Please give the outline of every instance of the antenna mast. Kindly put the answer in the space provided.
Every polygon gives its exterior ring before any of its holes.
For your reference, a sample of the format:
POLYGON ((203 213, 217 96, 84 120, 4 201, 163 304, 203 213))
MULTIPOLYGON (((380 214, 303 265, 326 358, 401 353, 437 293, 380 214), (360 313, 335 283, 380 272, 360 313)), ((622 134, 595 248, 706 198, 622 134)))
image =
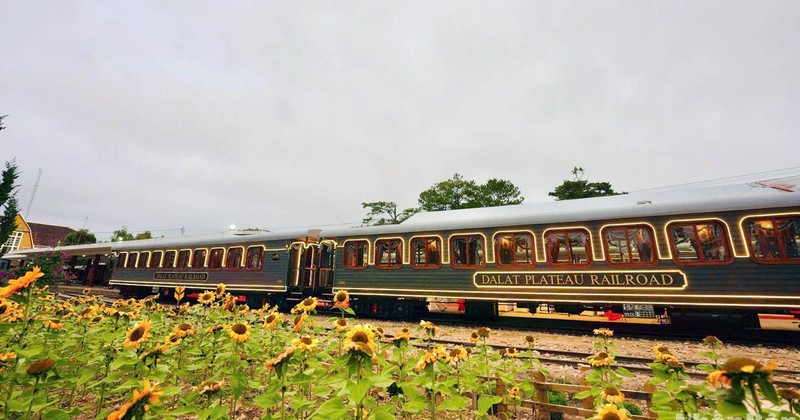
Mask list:
POLYGON ((42 173, 42 169, 40 168, 39 168, 36 180, 31 195, 26 211, 25 215, 25 219, 27 220, 34 200, 35 194, 37 190, 42 173))

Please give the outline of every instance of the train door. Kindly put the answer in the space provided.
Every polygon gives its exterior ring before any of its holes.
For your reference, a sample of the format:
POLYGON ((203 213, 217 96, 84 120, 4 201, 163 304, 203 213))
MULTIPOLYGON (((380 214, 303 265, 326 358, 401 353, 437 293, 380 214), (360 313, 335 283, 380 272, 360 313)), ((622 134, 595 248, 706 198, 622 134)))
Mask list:
POLYGON ((291 291, 306 296, 331 292, 333 281, 333 268, 335 245, 335 241, 325 240, 320 243, 304 242, 295 242, 290 247, 289 271, 288 276, 291 291))

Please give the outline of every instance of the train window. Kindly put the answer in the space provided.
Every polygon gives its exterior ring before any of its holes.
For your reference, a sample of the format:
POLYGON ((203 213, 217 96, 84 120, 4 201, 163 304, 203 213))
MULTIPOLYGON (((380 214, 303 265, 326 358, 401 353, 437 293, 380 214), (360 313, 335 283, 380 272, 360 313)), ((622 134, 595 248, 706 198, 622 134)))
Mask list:
POLYGON ((191 269, 202 269, 206 266, 206 262, 207 250, 205 249, 195 249, 192 256, 191 265, 191 269))
POLYGON ((131 269, 135 268, 135 266, 137 261, 138 253, 134 252, 132 252, 128 254, 128 256, 126 264, 126 268, 131 269))
POLYGON ((163 265, 162 263, 162 268, 173 268, 174 266, 175 259, 176 255, 176 251, 166 251, 164 254, 163 265))
POLYGON ((591 247, 590 233, 584 229, 559 229, 555 230, 548 230, 545 235, 545 251, 547 263, 552 266, 568 266, 572 267, 579 266, 590 266, 593 261, 591 247))
POLYGON ((224 252, 224 248, 214 248, 210 250, 208 265, 208 268, 214 270, 221 269, 223 260, 224 252))
POLYGON ((770 217, 750 218, 744 221, 744 229, 747 236, 747 241, 753 261, 770 264, 783 263, 800 264, 800 215, 792 217, 770 217))
POLYGON ((402 267, 403 244, 402 239, 386 239, 384 240, 377 240, 375 243, 375 267, 379 269, 398 269, 402 267))
POLYGON ((116 268, 119 269, 123 269, 125 266, 128 254, 126 253, 120 253, 117 258, 116 264, 116 268))
POLYGON ((471 269, 483 267, 485 265, 484 250, 484 237, 481 235, 459 235, 450 238, 451 265, 455 268, 471 269))
POLYGON ((602 234, 604 245, 606 252, 606 259, 609 265, 657 265, 655 239, 652 229, 648 226, 644 225, 631 225, 629 226, 616 226, 604 228, 602 234))
POLYGON ((412 268, 421 269, 433 269, 441 267, 441 260, 440 256, 441 244, 441 239, 438 237, 421 237, 417 238, 413 238, 410 243, 412 255, 411 264, 412 268))
POLYGON ((263 266, 263 260, 264 248, 261 246, 252 246, 247 249, 246 260, 246 270, 260 270, 263 266))
POLYGON ((181 269, 185 269, 189 266, 188 265, 190 254, 190 250, 181 250, 178 254, 177 259, 176 268, 181 269))
POLYGON ((162 251, 153 251, 150 260, 149 268, 154 269, 156 269, 160 267, 162 257, 163 253, 162 251))
POLYGON ((150 254, 150 252, 142 252, 139 254, 139 258, 137 264, 137 268, 143 269, 147 268, 148 261, 150 254))
POLYGON ((697 222, 682 222, 670 223, 667 228, 674 261, 681 265, 696 265, 725 264, 731 262, 733 257, 727 234, 723 224, 715 221, 699 221, 697 222))
POLYGON ((530 232, 505 232, 495 235, 494 239, 495 259, 498 266, 503 267, 530 268, 534 266, 535 262, 532 251, 533 237, 530 232))
POLYGON ((367 267, 368 259, 368 253, 369 243, 365 240, 359 240, 355 241, 346 241, 344 246, 343 263, 344 267, 348 269, 364 269, 367 267))
POLYGON ((241 267, 242 263, 243 247, 232 247, 228 249, 228 254, 226 264, 227 270, 237 270, 241 267))

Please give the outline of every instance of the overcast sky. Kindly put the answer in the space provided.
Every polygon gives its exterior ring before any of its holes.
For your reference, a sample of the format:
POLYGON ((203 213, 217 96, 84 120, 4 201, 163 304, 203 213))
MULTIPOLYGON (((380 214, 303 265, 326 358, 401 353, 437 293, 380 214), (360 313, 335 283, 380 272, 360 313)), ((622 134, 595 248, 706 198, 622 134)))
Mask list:
POLYGON ((151 230, 160 235, 227 230, 227 226, 273 228, 358 222, 363 216, 362 201, 395 200, 402 208, 415 206, 418 193, 458 172, 481 183, 496 177, 514 182, 529 202, 546 201, 548 192, 570 176, 572 166, 584 166, 589 181, 609 181, 618 190, 629 191, 798 166, 800 159, 800 2, 498 1, 231 2, 169 1, 0 1, 0 115, 8 114, 0 139, 0 161, 15 158, 22 173, 17 195, 24 215, 40 167, 43 172, 28 220, 80 228, 84 225, 103 239, 123 224, 133 231, 151 230))

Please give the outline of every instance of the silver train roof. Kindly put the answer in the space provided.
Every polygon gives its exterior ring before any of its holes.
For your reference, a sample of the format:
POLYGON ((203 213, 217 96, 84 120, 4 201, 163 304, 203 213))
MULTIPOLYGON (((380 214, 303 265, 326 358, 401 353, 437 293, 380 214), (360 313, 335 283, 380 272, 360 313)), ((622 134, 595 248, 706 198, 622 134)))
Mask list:
MULTIPOLYGON (((305 237, 335 238, 370 235, 385 235, 418 232, 541 224, 556 224, 597 220, 628 219, 661 215, 720 212, 720 211, 790 207, 800 207, 800 168, 793 168, 768 179, 742 178, 639 191, 615 196, 531 203, 507 206, 419 213, 396 225, 357 227, 317 227, 297 228, 264 232, 231 232, 204 235, 70 246, 56 248, 70 255, 106 253, 147 248, 173 249, 205 245, 218 245, 236 243, 261 243, 272 240, 282 240, 305 237)), ((18 259, 46 249, 15 251, 4 258, 18 259)))

